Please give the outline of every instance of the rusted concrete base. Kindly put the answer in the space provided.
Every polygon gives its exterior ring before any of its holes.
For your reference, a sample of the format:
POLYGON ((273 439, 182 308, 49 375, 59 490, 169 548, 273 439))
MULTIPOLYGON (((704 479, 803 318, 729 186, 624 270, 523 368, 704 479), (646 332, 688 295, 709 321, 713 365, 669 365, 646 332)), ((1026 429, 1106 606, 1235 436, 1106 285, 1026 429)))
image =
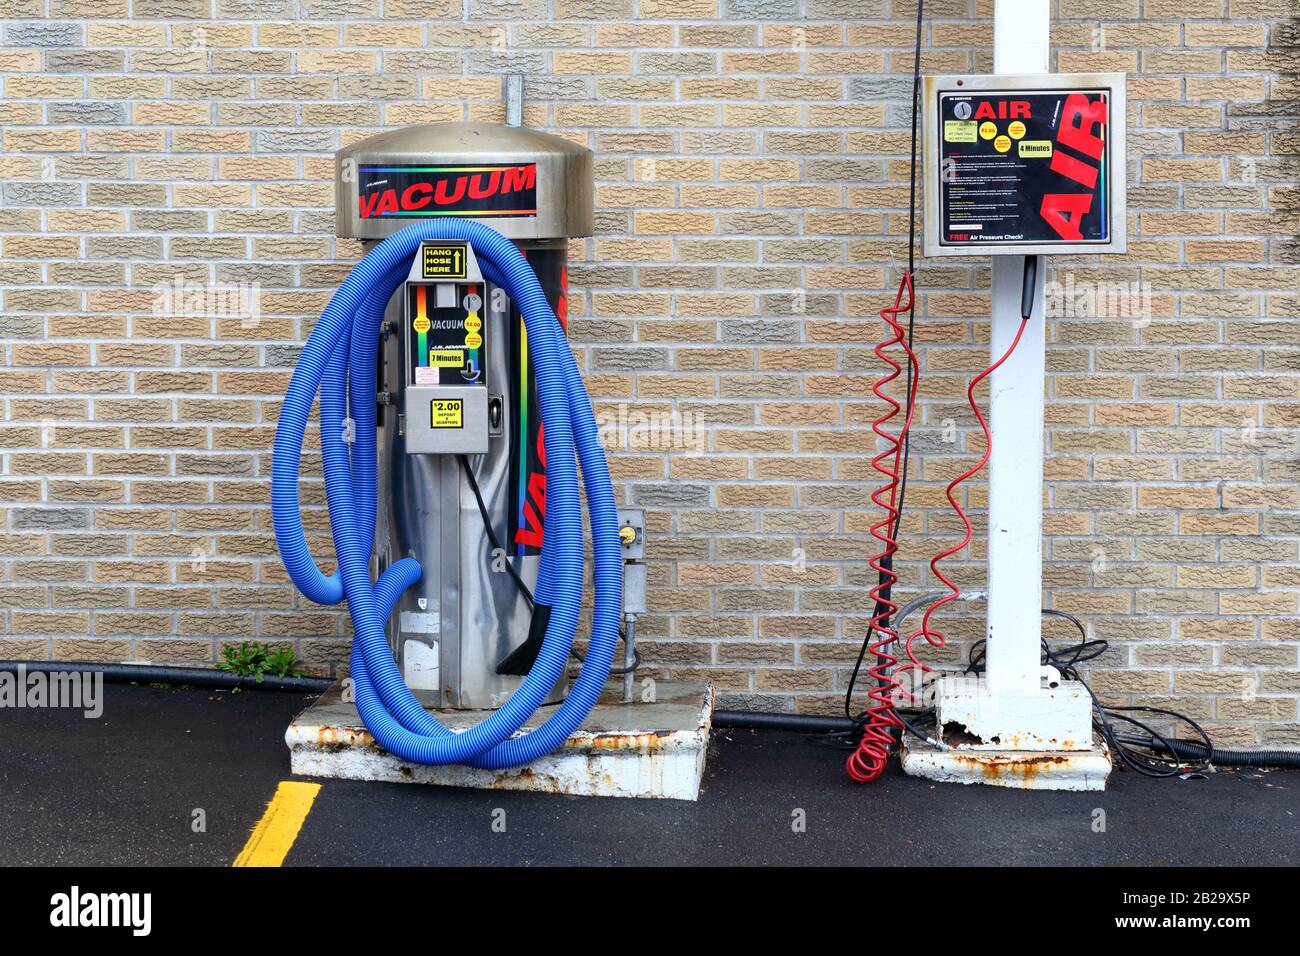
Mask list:
MULTIPOLYGON (((295 775, 586 795, 697 800, 711 724, 713 698, 710 684, 657 682, 655 702, 623 704, 615 699, 602 700, 561 749, 522 768, 494 772, 462 766, 426 766, 407 763, 382 750, 362 724, 354 704, 343 701, 339 682, 292 721, 285 735, 295 775)), ((487 718, 489 711, 438 711, 435 716, 451 730, 464 730, 487 718)), ((559 705, 542 707, 525 725, 521 733, 537 728, 559 705)))
POLYGON ((907 737, 902 747, 902 767, 907 774, 943 782, 970 784, 979 783, 997 786, 1025 789, 1091 791, 1103 791, 1112 765, 1109 751, 1099 738, 1095 738, 1091 749, 1082 751, 978 751, 961 748, 943 750, 928 743, 907 737))

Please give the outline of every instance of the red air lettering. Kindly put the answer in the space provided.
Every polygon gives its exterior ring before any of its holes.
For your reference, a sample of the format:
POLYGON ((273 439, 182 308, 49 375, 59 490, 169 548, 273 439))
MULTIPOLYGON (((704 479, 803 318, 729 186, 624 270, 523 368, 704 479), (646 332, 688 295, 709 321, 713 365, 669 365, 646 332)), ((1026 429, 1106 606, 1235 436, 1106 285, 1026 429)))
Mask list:
POLYGON ((1002 101, 984 101, 979 104, 974 115, 975 120, 994 119, 1031 119, 1030 101, 1002 101))
POLYGON ((1084 94, 1074 93, 1067 97, 1062 113, 1058 138, 1058 142, 1096 160, 1101 160, 1104 149, 1104 139, 1094 133, 1094 129, 1103 128, 1106 123, 1106 102, 1103 98, 1090 102, 1084 94))
POLYGON ((1098 180, 1098 167, 1061 150, 1065 146, 1101 164, 1104 154, 1106 140, 1096 131, 1103 130, 1107 122, 1107 102, 1104 97, 1091 102, 1085 94, 1073 93, 1067 97, 1061 114, 1056 143, 1049 169, 1086 188, 1087 193, 1053 193, 1044 195, 1040 207, 1040 215, 1063 240, 1078 241, 1083 239, 1080 226, 1083 218, 1091 209, 1098 180))
POLYGON ((1096 186, 1098 172, 1096 168, 1068 154, 1055 149, 1050 164, 1050 170, 1066 176, 1091 190, 1096 186))
POLYGON ((1040 213, 1062 239, 1077 241, 1083 239, 1079 225, 1083 216, 1090 211, 1093 199, 1092 193, 1078 194, 1048 194, 1044 196, 1040 208, 1040 213))

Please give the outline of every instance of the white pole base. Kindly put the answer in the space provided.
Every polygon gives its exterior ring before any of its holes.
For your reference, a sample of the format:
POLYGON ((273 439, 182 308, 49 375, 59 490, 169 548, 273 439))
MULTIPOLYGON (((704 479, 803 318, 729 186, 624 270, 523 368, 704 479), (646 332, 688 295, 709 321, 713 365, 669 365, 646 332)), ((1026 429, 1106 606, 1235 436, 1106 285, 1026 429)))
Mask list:
POLYGON ((937 735, 945 744, 964 752, 1033 751, 1088 751, 1093 747, 1092 700, 1085 687, 1079 682, 1063 681, 1056 687, 1041 687, 1027 691, 992 691, 983 676, 952 675, 938 679, 936 686, 937 735))
POLYGON ((1112 765, 1108 746, 1092 732, 1092 700, 1083 685, 1073 680, 1027 692, 992 693, 983 676, 950 675, 936 681, 937 736, 944 746, 939 746, 904 735, 901 762, 906 774, 942 782, 1043 790, 1103 791, 1112 765))
POLYGON ((976 752, 956 749, 944 750, 907 736, 902 749, 902 768, 908 775, 946 783, 980 784, 1019 789, 1079 791, 1103 791, 1112 766, 1108 749, 1099 739, 1089 750, 1061 751, 1020 751, 976 752))

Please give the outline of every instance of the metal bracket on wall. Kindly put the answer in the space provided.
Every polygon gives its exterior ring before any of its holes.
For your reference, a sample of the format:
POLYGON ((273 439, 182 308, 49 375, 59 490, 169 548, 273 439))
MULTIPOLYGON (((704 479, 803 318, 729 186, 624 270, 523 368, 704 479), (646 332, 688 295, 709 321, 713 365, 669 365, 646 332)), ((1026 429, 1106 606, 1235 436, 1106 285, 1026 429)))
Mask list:
POLYGON ((623 547, 624 569, 623 603, 624 627, 624 648, 623 703, 631 703, 633 694, 635 654, 635 623, 638 616, 646 611, 646 567, 644 563, 645 524, 643 511, 639 509, 619 509, 620 539, 623 547))
POLYGON ((503 76, 502 96, 505 108, 505 126, 518 127, 522 126, 523 114, 523 84, 524 78, 522 74, 508 74, 503 76))

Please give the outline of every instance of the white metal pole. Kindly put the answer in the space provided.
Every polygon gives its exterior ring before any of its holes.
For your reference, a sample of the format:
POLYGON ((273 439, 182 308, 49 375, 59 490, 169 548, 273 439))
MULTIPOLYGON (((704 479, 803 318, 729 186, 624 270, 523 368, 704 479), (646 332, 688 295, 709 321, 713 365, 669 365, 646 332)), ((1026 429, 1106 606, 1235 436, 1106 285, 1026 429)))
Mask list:
MULTIPOLYGON (((1040 686, 1044 392, 1045 373, 1044 262, 1038 270, 1032 317, 1013 357, 991 376, 990 425, 994 437, 989 469, 988 615, 987 620, 986 677, 990 693, 1034 693, 1040 686)), ((1050 0, 996 0, 994 16, 994 73, 1047 73, 1049 62, 1050 0)), ((994 360, 1005 353, 1021 323, 1024 259, 1018 255, 993 256, 990 354, 994 360)))

